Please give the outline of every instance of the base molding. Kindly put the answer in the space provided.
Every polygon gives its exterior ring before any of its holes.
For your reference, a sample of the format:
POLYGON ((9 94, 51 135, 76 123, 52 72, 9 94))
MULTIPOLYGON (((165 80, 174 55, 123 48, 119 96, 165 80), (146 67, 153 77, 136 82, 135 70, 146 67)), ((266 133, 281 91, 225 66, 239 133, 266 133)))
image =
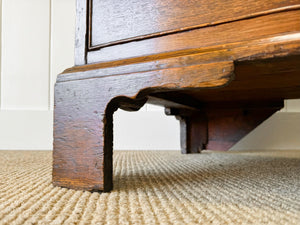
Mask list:
POLYGON ((53 134, 53 111, 47 110, 30 110, 0 110, 0 150, 52 150, 53 134))

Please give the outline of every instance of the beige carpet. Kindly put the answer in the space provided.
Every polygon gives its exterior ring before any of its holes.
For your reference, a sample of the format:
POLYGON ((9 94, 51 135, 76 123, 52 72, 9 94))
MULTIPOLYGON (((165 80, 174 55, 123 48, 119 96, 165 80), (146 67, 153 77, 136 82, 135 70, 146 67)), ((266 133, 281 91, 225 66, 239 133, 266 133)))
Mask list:
POLYGON ((300 151, 252 152, 213 153, 209 152, 195 155, 182 155, 178 152, 172 151, 114 151, 114 190, 110 193, 94 193, 70 190, 51 186, 51 152, 25 151, 0 151, 0 224, 167 224, 300 224, 300 151))

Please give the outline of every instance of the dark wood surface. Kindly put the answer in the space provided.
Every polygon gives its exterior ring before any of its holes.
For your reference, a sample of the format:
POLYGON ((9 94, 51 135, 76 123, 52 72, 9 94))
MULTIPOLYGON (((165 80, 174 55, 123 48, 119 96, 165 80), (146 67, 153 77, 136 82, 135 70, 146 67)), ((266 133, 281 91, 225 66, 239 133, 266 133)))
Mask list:
POLYGON ((89 0, 91 17, 90 26, 91 38, 89 48, 93 49, 110 45, 114 45, 135 40, 157 37, 164 35, 186 31, 198 28, 220 24, 272 13, 293 8, 298 4, 300 4, 300 0, 291 0, 287 1, 277 0, 267 1, 247 0, 247 2, 240 0, 199 0, 195 1, 187 0, 166 0, 162 1, 144 0, 89 0))
POLYGON ((269 102, 276 100, 293 99, 298 98, 300 94, 300 90, 299 86, 300 82, 300 55, 292 55, 294 56, 277 57, 261 60, 257 60, 235 61, 235 79, 228 85, 220 89, 211 89, 203 91, 199 90, 189 90, 171 91, 167 93, 158 93, 152 94, 154 97, 162 99, 171 100, 180 104, 185 104, 197 109, 208 108, 221 108, 225 106, 230 107, 247 107, 247 105, 260 102, 261 107, 269 102))
POLYGON ((248 102, 243 105, 233 102, 230 104, 216 104, 216 106, 210 107, 203 107, 198 110, 166 108, 166 115, 175 115, 180 122, 181 150, 182 153, 201 153, 202 150, 219 150, 224 151, 229 149, 246 135, 259 125, 261 123, 283 107, 283 100, 278 100, 276 101, 270 101, 259 103, 254 102, 252 103, 248 102))
POLYGON ((285 11, 273 14, 256 17, 250 19, 240 20, 230 23, 221 24, 217 26, 208 26, 201 29, 197 29, 186 32, 182 32, 164 36, 157 38, 153 38, 105 47, 97 51, 89 51, 87 54, 87 63, 105 62, 130 58, 140 57, 144 60, 153 55, 185 54, 186 50, 203 52, 206 51, 212 51, 216 49, 222 49, 225 44, 238 44, 241 42, 247 42, 251 40, 256 40, 270 37, 274 37, 283 34, 293 33, 299 31, 300 25, 300 10, 293 10, 289 11, 285 11))
POLYGON ((167 107, 167 114, 176 115, 180 120, 182 149, 184 153, 195 153, 204 148, 226 150, 282 106, 284 98, 300 98, 300 8, 299 1, 250 1, 246 3, 237 0, 229 2, 215 0, 213 6, 204 1, 108 1, 93 1, 77 1, 76 66, 68 69, 58 76, 55 89, 53 173, 53 184, 59 186, 94 191, 108 191, 112 189, 113 113, 118 107, 129 111, 138 110, 147 101, 167 107), (145 3, 145 10, 138 9, 145 3), (187 7, 180 7, 184 2, 187 7), (155 12, 159 18, 154 19, 155 12))
POLYGON ((232 62, 221 62, 207 65, 202 64, 185 68, 167 69, 142 73, 137 73, 130 76, 110 76, 99 78, 84 79, 68 82, 57 82, 55 89, 54 137, 54 148, 53 183, 60 186, 90 190, 103 190, 108 192, 112 187, 112 114, 119 107, 126 109, 131 107, 135 99, 137 106, 141 107, 140 102, 145 102, 144 100, 149 93, 160 91, 166 91, 171 89, 196 87, 197 88, 207 88, 211 87, 222 86, 231 80, 233 71, 233 66, 232 62), (124 101, 123 95, 127 96, 124 101), (186 74, 190 74, 187 78, 186 74), (128 100, 131 96, 132 100, 128 100))

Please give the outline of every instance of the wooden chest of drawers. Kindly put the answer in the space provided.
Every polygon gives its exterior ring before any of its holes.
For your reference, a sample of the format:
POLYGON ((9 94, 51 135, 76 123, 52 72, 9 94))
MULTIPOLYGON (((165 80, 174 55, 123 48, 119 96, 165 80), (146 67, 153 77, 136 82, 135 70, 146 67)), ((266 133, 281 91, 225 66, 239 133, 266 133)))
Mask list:
POLYGON ((75 66, 66 70, 58 76, 55 91, 53 174, 54 185, 78 189, 108 191, 112 189, 112 165, 113 133, 112 114, 118 107, 130 111, 139 109, 146 101, 165 106, 167 115, 175 115, 180 120, 182 153, 196 153, 204 149, 227 150, 259 124, 283 106, 283 100, 287 98, 300 98, 300 0, 275 0, 271 1, 255 0, 244 1, 240 0, 200 0, 196 1, 178 0, 77 0, 77 16, 75 66))

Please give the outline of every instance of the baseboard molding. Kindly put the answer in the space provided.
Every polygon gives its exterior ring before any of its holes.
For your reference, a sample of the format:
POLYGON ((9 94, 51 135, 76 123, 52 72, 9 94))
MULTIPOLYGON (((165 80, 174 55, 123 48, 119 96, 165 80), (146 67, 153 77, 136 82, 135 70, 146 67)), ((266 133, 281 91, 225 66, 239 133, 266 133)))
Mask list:
POLYGON ((52 150, 52 145, 53 115, 53 111, 19 110, 5 110, 0 112, 0 150, 52 150))
MULTIPOLYGON (((157 111, 125 112, 119 111, 115 114, 114 133, 114 150, 180 150, 179 139, 179 125, 175 118, 165 116, 163 112, 157 111)), ((21 110, 8 110, 6 111, 0 111, 0 150, 52 150, 53 118, 53 111, 21 110)), ((278 112, 263 123, 230 149, 232 150, 300 150, 300 112, 278 112)))
MULTIPOLYGON (((163 112, 158 111, 138 112, 132 113, 121 111, 116 114, 114 119, 115 123, 114 132, 114 150, 180 150, 179 137, 179 124, 174 117, 166 117, 163 112)), ((246 136, 234 146, 230 150, 300 150, 300 112, 277 112, 246 136)))

